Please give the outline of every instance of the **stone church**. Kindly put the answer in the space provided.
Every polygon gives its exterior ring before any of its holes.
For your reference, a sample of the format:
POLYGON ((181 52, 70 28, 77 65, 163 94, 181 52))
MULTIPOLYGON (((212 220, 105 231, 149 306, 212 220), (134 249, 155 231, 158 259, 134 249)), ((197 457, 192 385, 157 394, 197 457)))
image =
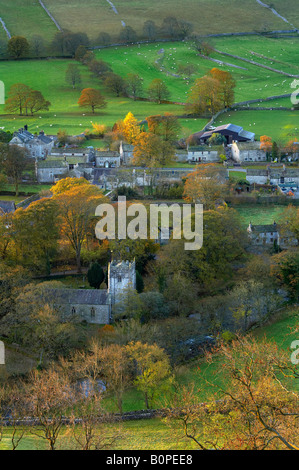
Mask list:
POLYGON ((51 297, 55 299, 55 306, 62 310, 66 318, 72 317, 79 318, 89 323, 100 324, 110 324, 112 315, 112 306, 116 303, 121 300, 121 296, 127 288, 136 289, 136 270, 135 261, 131 262, 127 261, 112 261, 108 267, 108 289, 56 289, 51 292, 51 297))

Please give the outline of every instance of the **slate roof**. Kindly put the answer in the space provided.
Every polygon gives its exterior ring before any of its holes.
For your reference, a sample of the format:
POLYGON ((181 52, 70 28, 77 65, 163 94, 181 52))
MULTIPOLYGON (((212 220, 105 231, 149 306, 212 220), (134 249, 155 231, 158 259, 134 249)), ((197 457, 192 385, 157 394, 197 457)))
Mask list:
POLYGON ((11 212, 15 212, 16 208, 15 203, 12 201, 1 201, 0 199, 0 215, 5 214, 7 214, 11 212))
POLYGON ((28 131, 24 129, 21 129, 13 135, 16 137, 20 140, 25 144, 29 143, 35 140, 40 140, 42 143, 47 144, 48 144, 52 142, 52 138, 49 137, 42 133, 41 133, 37 136, 35 136, 28 131))
POLYGON ((58 289, 49 290, 49 296, 51 299, 51 301, 55 301, 56 304, 67 305, 107 305, 108 301, 108 291, 105 289, 73 289, 64 288, 58 289))
POLYGON ((251 225, 251 232, 254 233, 273 233, 278 232, 279 228, 279 226, 275 223, 271 224, 265 225, 251 225))
POLYGON ((65 168, 66 166, 66 162, 65 164, 64 160, 45 160, 43 161, 38 161, 37 163, 37 167, 38 169, 51 168, 65 168))
POLYGON ((198 138, 204 138, 212 136, 212 134, 222 131, 226 130, 237 134, 241 137, 251 140, 255 138, 255 134, 251 132, 245 130, 240 126, 233 124, 230 123, 225 125, 219 126, 214 129, 205 132, 201 134, 202 133, 196 133, 192 135, 198 138))

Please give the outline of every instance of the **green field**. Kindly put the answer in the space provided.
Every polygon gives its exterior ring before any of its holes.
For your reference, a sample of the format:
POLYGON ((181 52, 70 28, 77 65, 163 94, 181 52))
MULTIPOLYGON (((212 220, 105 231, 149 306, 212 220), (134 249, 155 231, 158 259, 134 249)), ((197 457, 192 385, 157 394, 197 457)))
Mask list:
MULTIPOLYGON (((34 35, 40 35, 46 40, 52 39, 57 29, 55 25, 40 5, 37 0, 14 0, 13 2, 9 2, 1 0, 0 3, 0 16, 4 21, 11 35, 22 35, 29 39, 34 35)), ((1 24, 1 31, 3 31, 1 24)), ((6 34, 5 36, 7 40, 6 34)))
MULTIPOLYGON (((292 27, 276 16, 269 10, 262 7, 254 0, 247 0, 243 3, 236 0, 178 0, 153 0, 149 2, 142 0, 113 1, 117 15, 106 0, 85 0, 83 9, 80 0, 44 0, 45 4, 62 28, 73 31, 85 31, 94 40, 102 30, 110 33, 113 38, 117 38, 122 28, 122 24, 129 25, 135 29, 139 35, 142 35, 143 23, 149 19, 155 21, 159 27, 162 22, 163 18, 174 15, 179 19, 191 22, 194 26, 194 31, 201 34, 250 31, 260 31, 278 29, 288 29, 292 27)), ((35 32, 44 32, 48 36, 55 31, 55 27, 37 1, 31 0, 8 2, 0 0, 0 12, 9 30, 16 34, 22 34, 30 36, 35 32)), ((296 9, 295 0, 276 0, 275 5, 280 13, 290 21, 299 25, 298 13, 294 15, 296 9)))
POLYGON ((278 222, 283 213, 287 207, 278 205, 260 205, 244 205, 233 207, 238 213, 240 217, 240 222, 244 227, 248 227, 250 221, 253 225, 266 224, 271 224, 275 221, 278 222))
POLYGON ((237 124, 241 126, 245 129, 256 133, 257 140, 262 135, 266 135, 270 136, 275 140, 286 142, 293 140, 298 140, 299 136, 299 113, 290 111, 270 111, 241 111, 231 112, 223 115, 213 124, 216 126, 231 123, 237 124))
MULTIPOLYGON (((4 106, 0 105, 0 125, 6 130, 14 131, 28 123, 30 132, 42 130, 49 134, 57 134, 59 129, 66 129, 72 136, 92 128, 91 122, 103 123, 110 127, 130 111, 141 121, 151 114, 161 114, 167 111, 180 116, 185 114, 184 106, 177 104, 159 104, 141 101, 136 101, 123 97, 116 97, 106 90, 98 79, 91 77, 87 67, 79 64, 82 76, 82 88, 92 87, 101 89, 108 102, 108 106, 94 115, 88 110, 79 108, 77 103, 81 89, 74 89, 65 83, 65 72, 71 60, 65 59, 50 59, 46 60, 35 60, 0 62, 0 75, 6 86, 6 97, 12 84, 21 82, 41 91, 52 104, 50 110, 33 116, 23 117, 5 114, 4 106)), ((228 58, 230 63, 247 68, 243 70, 229 66, 219 65, 214 62, 199 57, 189 43, 176 42, 134 46, 113 47, 97 51, 96 56, 110 64, 114 72, 124 77, 129 73, 137 73, 143 78, 144 96, 149 85, 154 78, 161 78, 166 84, 170 92, 171 101, 184 104, 187 100, 190 88, 196 79, 204 75, 215 66, 232 72, 237 84, 235 98, 236 102, 254 99, 259 99, 293 92, 291 85, 293 79, 235 59, 228 58), (190 79, 178 75, 178 65, 192 63, 196 71, 190 79)), ((232 122, 256 133, 257 137, 266 134, 277 140, 287 140, 298 137, 298 112, 291 111, 292 101, 288 99, 277 100, 256 104, 267 108, 284 106, 290 108, 290 111, 244 111, 232 112, 220 117, 217 124, 232 122)), ((267 52, 273 58, 280 45, 285 52, 284 65, 293 67, 293 72, 298 72, 298 49, 299 40, 289 39, 277 40, 255 36, 251 38, 224 38, 213 41, 214 46, 222 50, 234 51, 235 54, 245 55, 248 48, 255 50, 258 55, 267 52)), ((207 118, 189 119, 182 117, 180 122, 182 126, 181 137, 185 137, 202 129, 207 124, 207 118)), ((215 52, 212 57, 224 57, 215 52)))

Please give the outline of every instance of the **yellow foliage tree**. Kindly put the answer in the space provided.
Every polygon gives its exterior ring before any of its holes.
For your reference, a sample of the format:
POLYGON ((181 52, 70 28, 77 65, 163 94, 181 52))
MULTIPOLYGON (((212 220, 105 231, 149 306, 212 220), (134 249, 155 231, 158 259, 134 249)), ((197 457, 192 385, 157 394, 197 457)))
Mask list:
POLYGON ((131 112, 129 112, 123 121, 123 134, 127 142, 131 144, 135 144, 134 143, 141 132, 140 127, 137 120, 131 112))

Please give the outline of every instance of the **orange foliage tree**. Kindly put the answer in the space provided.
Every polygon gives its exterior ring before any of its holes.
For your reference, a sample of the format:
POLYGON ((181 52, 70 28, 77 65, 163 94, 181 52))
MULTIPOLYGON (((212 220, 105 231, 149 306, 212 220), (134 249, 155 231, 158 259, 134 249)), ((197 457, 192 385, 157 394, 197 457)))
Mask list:
POLYGON ((82 107, 89 107, 92 109, 92 113, 95 113, 95 109, 98 108, 105 108, 107 104, 104 98, 101 93, 97 90, 92 88, 87 88, 83 89, 80 97, 78 101, 79 106, 82 107))

